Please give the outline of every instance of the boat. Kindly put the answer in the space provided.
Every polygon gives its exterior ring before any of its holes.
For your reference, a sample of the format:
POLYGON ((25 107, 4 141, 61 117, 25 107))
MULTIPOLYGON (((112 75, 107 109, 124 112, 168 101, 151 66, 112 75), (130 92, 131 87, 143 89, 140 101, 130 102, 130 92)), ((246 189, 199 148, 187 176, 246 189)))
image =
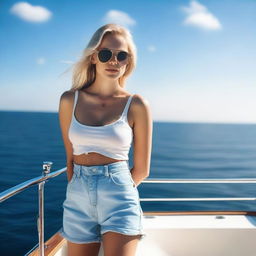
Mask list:
MULTIPOLYGON (((136 256, 256 256, 256 211, 169 211, 165 212, 161 211, 151 211, 149 212, 143 212, 143 224, 146 235, 138 244, 136 256)), ((48 240, 44 242, 44 186, 46 181, 66 172, 66 167, 56 171, 51 172, 52 162, 47 161, 43 163, 43 172, 41 176, 26 181, 0 193, 0 203, 34 185, 38 185, 38 192, 39 211, 37 223, 38 229, 38 238, 39 242, 26 253, 25 256, 67 256, 67 243, 66 239, 62 237, 58 231, 48 240)), ((256 179, 251 178, 231 179, 152 179, 148 178, 141 183, 245 183, 256 183, 256 179)), ((203 201, 256 200, 255 197, 238 197, 224 198, 140 198, 141 201, 161 201, 165 202, 170 201, 203 201)), ((98 256, 104 256, 102 244, 98 256)))

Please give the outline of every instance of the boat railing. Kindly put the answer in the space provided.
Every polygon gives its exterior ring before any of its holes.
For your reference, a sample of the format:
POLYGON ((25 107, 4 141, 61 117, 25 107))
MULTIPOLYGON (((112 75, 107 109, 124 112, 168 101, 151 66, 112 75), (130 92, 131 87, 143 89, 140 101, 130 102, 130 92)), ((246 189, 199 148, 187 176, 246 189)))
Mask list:
MULTIPOLYGON (((256 179, 254 178, 242 178, 230 179, 226 178, 218 179, 153 179, 149 178, 151 179, 146 179, 141 183, 191 183, 195 184, 196 183, 218 183, 216 184, 223 183, 256 183, 256 179)), ((256 200, 256 198, 254 197, 230 197, 226 198, 222 197, 215 198, 211 197, 212 198, 140 198, 140 201, 229 201, 236 200, 243 201, 252 200, 256 200)))
POLYGON ((49 180, 51 178, 53 178, 65 172, 66 172, 66 167, 56 171, 52 172, 50 172, 52 164, 53 163, 49 161, 45 161, 44 163, 43 161, 43 171, 41 176, 28 180, 24 182, 6 190, 0 193, 0 203, 25 190, 31 187, 31 186, 38 185, 38 214, 37 223, 39 247, 39 254, 40 256, 44 256, 44 248, 45 250, 44 241, 44 186, 45 182, 49 180))
MULTIPOLYGON (((46 181, 59 175, 66 172, 66 167, 50 173, 52 162, 46 161, 48 162, 43 162, 43 171, 41 176, 28 180, 24 182, 6 190, 0 193, 0 203, 25 190, 31 187, 31 186, 38 185, 38 216, 37 221, 38 237, 39 243, 35 246, 39 246, 39 255, 44 256, 45 245, 44 244, 44 185, 46 181)), ((149 178, 142 181, 142 183, 256 183, 256 179, 254 178, 223 179, 161 179, 149 178)), ((256 200, 256 197, 233 197, 225 198, 221 197, 219 198, 140 198, 140 201, 213 201, 240 200, 238 201, 247 200, 256 200)))

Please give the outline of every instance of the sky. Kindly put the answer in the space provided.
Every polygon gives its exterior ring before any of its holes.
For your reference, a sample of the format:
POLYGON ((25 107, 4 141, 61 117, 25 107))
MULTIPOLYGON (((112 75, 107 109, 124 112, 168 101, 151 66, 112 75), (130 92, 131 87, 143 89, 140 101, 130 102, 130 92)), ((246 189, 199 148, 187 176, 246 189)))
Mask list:
POLYGON ((158 0, 122 1, 100 0, 96 1, 78 0, 34 0, 25 2, 1 0, 0 9, 0 110, 57 112, 61 94, 71 88, 72 71, 71 65, 79 60, 84 49, 95 31, 101 26, 108 23, 116 23, 124 26, 130 30, 137 48, 138 54, 137 66, 126 82, 126 89, 133 94, 139 94, 149 103, 154 121, 230 123, 256 123, 256 79, 255 75, 256 65, 256 0, 202 0, 198 1, 182 0, 158 0))

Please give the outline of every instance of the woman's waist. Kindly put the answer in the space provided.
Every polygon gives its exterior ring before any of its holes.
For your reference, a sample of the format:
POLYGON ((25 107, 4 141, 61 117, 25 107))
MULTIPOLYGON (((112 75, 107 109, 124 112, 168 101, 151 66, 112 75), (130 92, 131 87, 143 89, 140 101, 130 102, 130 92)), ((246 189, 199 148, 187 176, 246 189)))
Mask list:
POLYGON ((74 162, 74 166, 73 171, 78 175, 80 175, 80 173, 84 173, 86 175, 96 175, 103 174, 105 175, 110 172, 114 173, 117 172, 121 171, 125 171, 129 172, 129 162, 126 160, 117 160, 113 159, 116 161, 104 162, 96 161, 92 164, 81 164, 74 162))
POLYGON ((115 159, 101 154, 96 152, 88 152, 90 153, 86 153, 78 155, 73 155, 73 162, 78 165, 89 166, 94 166, 111 164, 117 162, 123 161, 127 161, 127 159, 115 159))

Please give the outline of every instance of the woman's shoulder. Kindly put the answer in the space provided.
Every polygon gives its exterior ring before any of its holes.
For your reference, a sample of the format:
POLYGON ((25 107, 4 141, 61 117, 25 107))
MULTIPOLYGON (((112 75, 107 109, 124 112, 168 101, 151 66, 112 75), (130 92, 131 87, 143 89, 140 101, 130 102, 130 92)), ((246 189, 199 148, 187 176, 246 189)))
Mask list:
POLYGON ((139 122, 137 123, 146 122, 147 119, 150 119, 151 112, 150 108, 149 101, 141 95, 139 94, 133 94, 133 96, 130 108, 131 108, 130 112, 131 111, 134 122, 139 122))
POLYGON ((131 113, 132 111, 133 115, 138 117, 139 118, 143 118, 143 116, 148 115, 148 114, 150 111, 149 101, 141 95, 139 94, 133 94, 133 95, 130 108, 131 108, 131 113))
POLYGON ((146 98, 139 94, 133 94, 132 97, 132 105, 138 108, 142 108, 149 107, 149 102, 146 98))
POLYGON ((61 95, 61 99, 65 100, 69 100, 74 98, 75 90, 66 90, 68 91, 64 91, 61 95))
POLYGON ((61 95, 60 99, 60 103, 61 109, 65 109, 63 110, 68 111, 72 109, 73 109, 74 100, 75 90, 66 90, 68 91, 64 91, 61 95))
POLYGON ((60 100, 61 102, 65 102, 71 104, 72 104, 74 100, 75 90, 66 90, 68 91, 64 91, 61 95, 60 100))

